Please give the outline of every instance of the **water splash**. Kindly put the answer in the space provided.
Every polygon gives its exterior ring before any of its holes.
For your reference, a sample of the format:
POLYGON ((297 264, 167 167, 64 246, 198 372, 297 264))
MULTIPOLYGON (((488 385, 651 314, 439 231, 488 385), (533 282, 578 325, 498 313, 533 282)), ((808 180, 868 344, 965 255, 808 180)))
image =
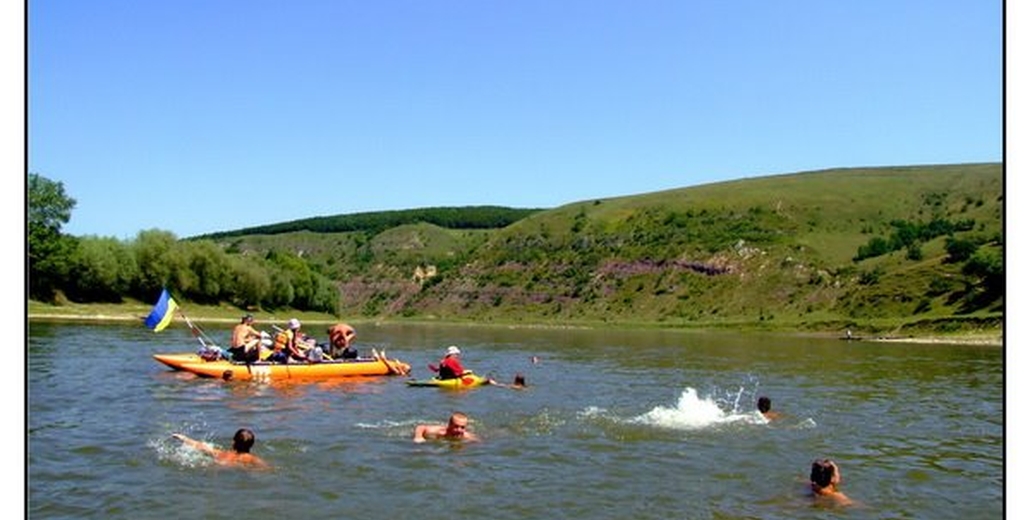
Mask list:
POLYGON ((606 409, 595 406, 590 406, 579 412, 579 416, 586 418, 599 417, 604 415, 607 411, 606 409))
POLYGON ((194 468, 207 467, 213 465, 213 458, 196 449, 186 446, 179 441, 171 438, 169 433, 169 436, 149 440, 147 444, 149 447, 155 450, 160 461, 173 464, 185 468, 194 468))
MULTIPOLYGON (((416 419, 409 419, 401 421, 383 419, 375 422, 358 422, 353 425, 357 428, 375 430, 388 430, 403 427, 413 427, 422 422, 426 422, 416 419)), ((428 421, 431 422, 441 422, 439 421, 428 421)))
POLYGON ((696 430, 736 423, 761 425, 769 423, 757 410, 749 406, 741 410, 741 398, 744 393, 743 388, 731 399, 722 399, 699 396, 695 389, 687 387, 681 394, 675 406, 669 407, 659 405, 647 412, 631 419, 630 422, 673 429, 696 430))

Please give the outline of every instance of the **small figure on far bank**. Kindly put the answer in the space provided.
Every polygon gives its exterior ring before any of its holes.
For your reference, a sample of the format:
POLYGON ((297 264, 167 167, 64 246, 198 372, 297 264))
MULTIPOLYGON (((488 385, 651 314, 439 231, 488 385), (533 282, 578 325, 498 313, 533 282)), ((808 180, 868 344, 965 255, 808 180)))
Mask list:
POLYGON ((781 414, 771 410, 771 399, 766 396, 760 396, 757 402, 758 411, 769 421, 781 418, 781 414))
POLYGON ((223 450, 212 446, 206 443, 192 439, 181 433, 174 433, 172 437, 193 448, 212 456, 217 464, 228 466, 236 466, 257 469, 267 469, 269 465, 264 460, 250 452, 256 440, 254 433, 249 429, 241 428, 234 434, 232 450, 223 450))
POLYGON ((471 441, 480 441, 479 437, 473 433, 467 430, 469 420, 466 414, 459 412, 454 412, 450 417, 447 424, 432 425, 424 424, 417 425, 414 431, 413 438, 413 442, 418 443, 423 443, 429 440, 439 439, 471 441))
POLYGON ((828 501, 836 505, 844 506, 854 504, 851 500, 838 489, 841 482, 841 473, 835 462, 829 459, 818 459, 812 463, 810 475, 810 488, 813 494, 816 499, 828 501))

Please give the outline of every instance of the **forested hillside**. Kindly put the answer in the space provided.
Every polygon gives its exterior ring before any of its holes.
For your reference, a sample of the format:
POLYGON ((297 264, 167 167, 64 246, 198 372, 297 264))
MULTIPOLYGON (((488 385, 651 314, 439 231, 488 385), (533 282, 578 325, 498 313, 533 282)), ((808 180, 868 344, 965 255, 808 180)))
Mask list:
POLYGON ((829 330, 860 324, 868 329, 906 325, 943 330, 998 326, 1004 311, 1003 167, 1000 163, 843 169, 763 177, 623 197, 575 202, 548 210, 487 207, 441 208, 322 217, 185 239, 151 229, 129 244, 79 236, 66 281, 52 283, 57 293, 76 301, 129 295, 144 298, 163 284, 190 301, 226 302, 249 309, 304 308, 334 313, 344 318, 469 320, 508 323, 552 323, 591 322, 829 330), (119 258, 118 287, 100 277, 99 258, 119 258))
POLYGON ((946 328, 997 322, 1003 311, 1002 167, 997 164, 845 169, 756 178, 619 198, 583 201, 532 214, 502 229, 486 231, 448 229, 425 223, 399 226, 380 233, 299 233, 271 236, 249 235, 224 244, 236 251, 265 251, 278 247, 289 249, 341 285, 340 312, 346 316, 492 320, 509 322, 564 321, 646 322, 688 326, 696 324, 821 328, 881 320, 941 321, 946 328))

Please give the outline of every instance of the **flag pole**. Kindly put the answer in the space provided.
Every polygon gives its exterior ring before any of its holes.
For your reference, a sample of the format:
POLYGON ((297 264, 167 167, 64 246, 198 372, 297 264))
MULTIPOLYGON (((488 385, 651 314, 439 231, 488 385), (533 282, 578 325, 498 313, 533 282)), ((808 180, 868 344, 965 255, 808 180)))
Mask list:
POLYGON ((217 344, 212 340, 197 326, 190 320, 181 309, 177 309, 180 316, 185 320, 191 331, 203 347, 217 347, 217 344))

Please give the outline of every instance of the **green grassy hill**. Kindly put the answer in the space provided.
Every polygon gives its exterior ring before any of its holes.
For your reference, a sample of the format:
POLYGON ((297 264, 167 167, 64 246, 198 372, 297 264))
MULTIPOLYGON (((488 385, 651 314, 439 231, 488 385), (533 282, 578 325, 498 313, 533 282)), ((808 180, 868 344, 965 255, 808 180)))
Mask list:
POLYGON ((755 178, 632 196, 578 202, 545 211, 530 211, 506 227, 495 229, 453 229, 426 222, 407 223, 376 232, 226 234, 221 243, 236 251, 258 253, 276 248, 292 251, 341 284, 343 316, 522 322, 590 322, 659 323, 668 326, 706 326, 831 329, 856 326, 882 330, 904 325, 928 328, 970 328, 997 325, 1003 313, 1001 292, 947 252, 948 240, 974 243, 981 258, 1001 260, 1003 184, 1001 164, 956 165, 842 169, 755 178), (861 255, 862 248, 875 249, 876 241, 906 245, 885 254, 861 255))

